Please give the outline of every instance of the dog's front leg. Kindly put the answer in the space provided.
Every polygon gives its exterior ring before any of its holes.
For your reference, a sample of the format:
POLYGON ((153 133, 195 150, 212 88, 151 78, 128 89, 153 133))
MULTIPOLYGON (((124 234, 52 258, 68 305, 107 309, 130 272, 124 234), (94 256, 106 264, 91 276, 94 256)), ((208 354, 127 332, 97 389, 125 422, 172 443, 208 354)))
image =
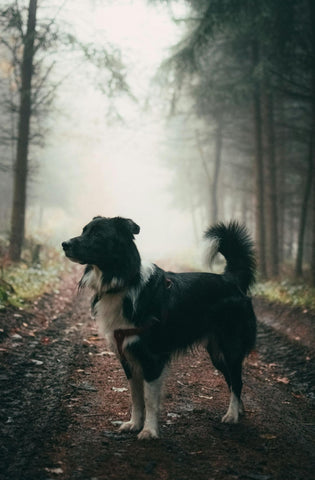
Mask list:
POLYGON ((144 380, 144 388, 145 412, 145 420, 143 429, 138 435, 138 439, 143 440, 151 439, 155 439, 159 437, 158 418, 160 406, 161 392, 163 380, 163 375, 155 380, 148 382, 144 380))
POLYGON ((129 380, 129 385, 130 387, 132 404, 131 411, 131 418, 129 421, 122 423, 119 429, 120 432, 133 431, 138 431, 142 429, 144 420, 144 392, 143 377, 141 371, 133 371, 132 376, 129 380))

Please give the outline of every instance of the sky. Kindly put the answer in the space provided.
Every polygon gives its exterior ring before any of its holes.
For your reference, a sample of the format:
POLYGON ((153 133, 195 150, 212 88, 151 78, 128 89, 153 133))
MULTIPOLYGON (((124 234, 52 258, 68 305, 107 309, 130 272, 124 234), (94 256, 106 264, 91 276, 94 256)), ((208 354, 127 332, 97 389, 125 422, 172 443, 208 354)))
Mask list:
MULTIPOLYGON (((80 233, 82 227, 95 215, 114 216, 118 215, 131 218, 142 227, 137 242, 141 251, 147 257, 159 258, 184 255, 190 252, 194 243, 190 215, 172 207, 172 174, 162 161, 160 148, 166 140, 165 120, 160 108, 150 111, 143 111, 147 96, 152 94, 151 82, 161 61, 169 55, 171 47, 180 39, 183 32, 171 19, 170 12, 166 6, 149 6, 145 0, 101 1, 96 2, 68 0, 60 13, 66 21, 71 22, 75 32, 82 40, 116 45, 122 51, 122 57, 128 68, 128 80, 139 104, 123 98, 118 100, 119 113, 124 117, 124 123, 111 124, 106 120, 107 99, 96 87, 93 76, 87 66, 82 66, 81 72, 75 72, 58 90, 53 121, 41 160, 43 180, 40 187, 44 195, 49 195, 50 190, 67 192, 60 194, 60 207, 51 208, 48 215, 42 216, 40 229, 60 241, 64 235, 74 236, 80 233)), ((175 15, 184 15, 183 7, 178 6, 175 15)))

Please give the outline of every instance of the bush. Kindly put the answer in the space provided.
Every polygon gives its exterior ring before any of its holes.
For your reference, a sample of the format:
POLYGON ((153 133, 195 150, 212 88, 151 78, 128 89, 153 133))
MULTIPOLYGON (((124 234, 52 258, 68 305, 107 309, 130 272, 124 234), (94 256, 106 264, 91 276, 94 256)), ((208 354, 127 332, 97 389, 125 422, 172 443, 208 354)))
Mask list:
POLYGON ((45 253, 45 257, 40 259, 42 263, 30 266, 25 262, 5 266, 2 268, 0 282, 0 309, 8 305, 12 305, 16 307, 20 307, 25 306, 25 303, 32 301, 37 297, 47 292, 55 290, 60 280, 61 275, 65 270, 65 264, 61 259, 61 254, 54 249, 48 249, 45 253))
POLYGON ((282 303, 289 305, 301 307, 301 308, 315 311, 315 289, 307 285, 293 283, 287 280, 284 280, 280 282, 271 281, 258 283, 254 289, 253 293, 259 296, 262 296, 271 301, 282 303))

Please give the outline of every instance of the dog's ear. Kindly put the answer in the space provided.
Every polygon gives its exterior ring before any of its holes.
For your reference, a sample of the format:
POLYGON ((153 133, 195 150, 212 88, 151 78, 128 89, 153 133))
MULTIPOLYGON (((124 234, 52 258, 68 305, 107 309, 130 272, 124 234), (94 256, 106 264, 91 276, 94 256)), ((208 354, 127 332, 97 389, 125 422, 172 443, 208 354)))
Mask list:
POLYGON ((131 233, 132 235, 139 234, 140 230, 140 228, 133 220, 120 217, 116 217, 115 219, 116 221, 116 225, 120 228, 131 233))

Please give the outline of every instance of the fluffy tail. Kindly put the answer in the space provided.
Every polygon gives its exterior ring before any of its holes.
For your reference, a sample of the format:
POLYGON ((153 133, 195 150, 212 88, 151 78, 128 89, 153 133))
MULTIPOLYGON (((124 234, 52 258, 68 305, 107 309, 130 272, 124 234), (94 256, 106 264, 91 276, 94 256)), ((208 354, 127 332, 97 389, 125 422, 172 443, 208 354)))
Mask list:
POLYGON ((218 223, 208 229, 205 233, 205 237, 213 241, 213 244, 209 260, 211 264, 217 253, 221 253, 225 257, 227 264, 224 273, 224 275, 230 278, 237 283, 243 292, 247 293, 251 285, 255 282, 256 262, 253 242, 246 228, 235 221, 232 221, 228 224, 218 223))

